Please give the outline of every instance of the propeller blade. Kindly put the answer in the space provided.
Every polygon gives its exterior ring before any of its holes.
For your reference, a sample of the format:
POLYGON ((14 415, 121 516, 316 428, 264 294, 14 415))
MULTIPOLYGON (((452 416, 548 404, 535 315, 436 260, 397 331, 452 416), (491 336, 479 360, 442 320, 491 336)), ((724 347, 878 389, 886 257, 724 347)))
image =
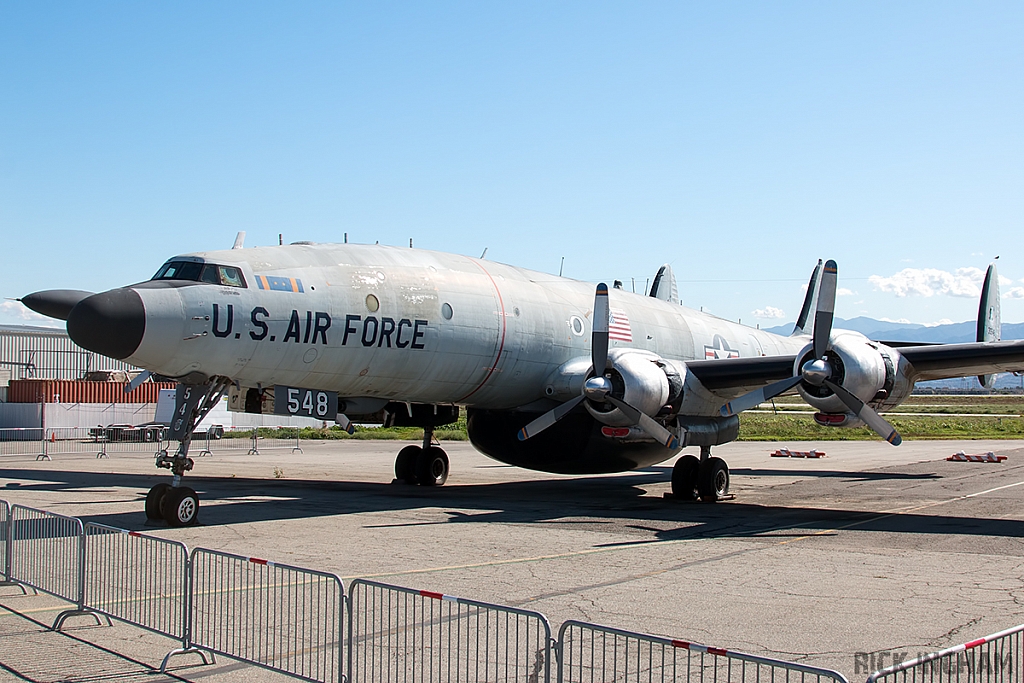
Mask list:
POLYGON ((776 382, 743 395, 725 404, 720 411, 723 417, 731 416, 752 408, 783 393, 797 384, 801 381, 802 376, 796 376, 776 382))
POLYGON ((813 330, 813 345, 815 358, 820 360, 825 354, 829 341, 833 321, 837 283, 837 263, 831 259, 826 262, 822 273, 813 330))
POLYGON ((667 448, 674 450, 679 447, 678 439, 668 430, 663 427, 649 416, 624 402, 611 396, 607 396, 606 400, 619 409, 647 434, 661 443, 667 448))
POLYGON ((902 437, 888 422, 869 406, 841 386, 829 380, 825 380, 824 384, 836 394, 846 406, 872 429, 888 442, 895 446, 901 445, 902 437))
POLYGON ((528 424, 519 431, 518 438, 520 441, 524 441, 547 429, 561 419, 575 408, 584 398, 583 394, 557 406, 553 409, 543 414, 528 424))
POLYGON ((354 434, 355 430, 351 422, 347 416, 341 413, 338 413, 335 418, 335 422, 345 431, 349 434, 354 434))
POLYGON ((599 283, 596 289, 592 328, 592 360, 595 376, 603 376, 607 367, 609 323, 609 312, 608 289, 606 283, 599 283))
POLYGON ((125 388, 125 393, 130 393, 136 389, 151 376, 152 372, 145 370, 140 373, 128 383, 125 388))

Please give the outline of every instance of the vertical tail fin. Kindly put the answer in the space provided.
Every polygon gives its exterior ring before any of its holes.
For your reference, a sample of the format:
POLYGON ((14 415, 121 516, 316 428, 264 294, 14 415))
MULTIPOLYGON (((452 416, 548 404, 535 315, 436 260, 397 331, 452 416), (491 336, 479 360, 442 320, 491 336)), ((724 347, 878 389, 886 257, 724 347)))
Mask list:
POLYGON ((680 303, 676 282, 670 265, 665 263, 658 271, 654 279, 649 296, 673 303, 680 303))
POLYGON ((810 314, 813 311, 820 281, 820 277, 822 266, 822 261, 820 258, 811 275, 803 303, 791 336, 808 334, 807 325, 810 314))
MULTIPOLYGON (((988 266, 981 294, 977 324, 977 342, 984 342, 999 341, 1001 337, 1001 324, 999 280, 995 261, 988 266)), ((979 381, 984 388, 990 389, 994 386, 995 375, 978 375, 979 381)))

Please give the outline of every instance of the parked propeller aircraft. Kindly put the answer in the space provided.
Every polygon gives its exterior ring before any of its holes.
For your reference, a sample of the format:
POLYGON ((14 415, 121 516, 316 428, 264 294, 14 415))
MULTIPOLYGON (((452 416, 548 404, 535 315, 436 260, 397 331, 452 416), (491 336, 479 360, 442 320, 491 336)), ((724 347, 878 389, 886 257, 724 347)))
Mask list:
POLYGON ((146 497, 146 515, 177 527, 197 522, 199 498, 181 479, 194 465, 188 453, 194 427, 226 393, 232 410, 302 416, 334 421, 351 431, 351 421, 424 428, 423 446, 407 446, 398 453, 394 469, 398 480, 424 486, 443 485, 449 474, 449 457, 433 443, 434 428, 455 422, 464 407, 470 441, 484 454, 511 465, 555 473, 606 473, 645 467, 671 458, 684 446, 698 446, 701 454, 679 457, 672 471, 672 493, 679 499, 719 500, 729 492, 729 468, 710 448, 737 439, 740 412, 793 389, 817 410, 816 423, 831 427, 868 426, 896 446, 901 436, 877 413, 905 401, 917 381, 944 378, 1024 370, 1024 342, 1000 342, 998 279, 990 265, 982 295, 977 343, 915 346, 881 343, 854 332, 832 329, 838 269, 834 260, 815 267, 793 334, 785 338, 680 306, 670 266, 661 267, 648 296, 586 283, 460 255, 382 246, 306 243, 245 249, 241 233, 234 249, 173 256, 148 281, 99 293, 53 289, 24 296, 23 304, 40 313, 67 321, 68 334, 79 346, 179 381, 171 439, 181 443, 173 455, 160 454, 156 466, 172 470, 173 482, 157 484, 146 497))

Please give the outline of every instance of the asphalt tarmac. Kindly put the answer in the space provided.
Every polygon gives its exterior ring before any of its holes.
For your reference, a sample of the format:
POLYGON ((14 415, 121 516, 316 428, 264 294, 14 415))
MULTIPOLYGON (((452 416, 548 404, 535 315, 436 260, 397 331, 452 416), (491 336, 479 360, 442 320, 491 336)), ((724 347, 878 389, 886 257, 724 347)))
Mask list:
MULTIPOLYGON (((303 443, 303 453, 263 448, 259 455, 215 445, 213 456, 201 458, 185 480, 201 494, 200 526, 180 530, 146 524, 141 505, 149 487, 169 477, 153 466, 152 453, 60 454, 45 462, 26 456, 0 456, 0 499, 218 550, 334 572, 346 580, 359 577, 540 611, 556 630, 564 620, 576 619, 837 669, 853 681, 866 679, 868 666, 939 649, 1024 622, 1020 602, 1024 596, 1024 442, 907 441, 897 449, 881 442, 736 443, 714 449, 731 466, 733 500, 708 505, 667 500, 671 464, 618 475, 564 476, 525 471, 490 460, 463 443, 445 443, 453 471, 445 487, 431 489, 390 483, 400 441, 303 443), (1007 455, 1002 463, 946 462, 945 457, 959 451, 1007 455), (779 446, 828 453, 818 460, 770 458, 779 446)), ((151 673, 174 642, 126 625, 100 626, 85 618, 61 634, 45 630, 63 605, 54 599, 0 586, 0 680, 278 680, 280 676, 223 658, 210 667, 181 659, 168 677, 151 673)))

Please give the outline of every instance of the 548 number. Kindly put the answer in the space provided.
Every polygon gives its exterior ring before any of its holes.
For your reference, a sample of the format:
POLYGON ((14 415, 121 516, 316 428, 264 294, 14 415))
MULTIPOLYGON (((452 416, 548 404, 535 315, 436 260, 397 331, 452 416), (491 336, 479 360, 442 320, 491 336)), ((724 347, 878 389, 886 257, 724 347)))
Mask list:
POLYGON ((275 414, 306 417, 323 420, 332 420, 336 417, 338 401, 337 393, 328 391, 290 387, 278 385, 275 389, 275 414))

